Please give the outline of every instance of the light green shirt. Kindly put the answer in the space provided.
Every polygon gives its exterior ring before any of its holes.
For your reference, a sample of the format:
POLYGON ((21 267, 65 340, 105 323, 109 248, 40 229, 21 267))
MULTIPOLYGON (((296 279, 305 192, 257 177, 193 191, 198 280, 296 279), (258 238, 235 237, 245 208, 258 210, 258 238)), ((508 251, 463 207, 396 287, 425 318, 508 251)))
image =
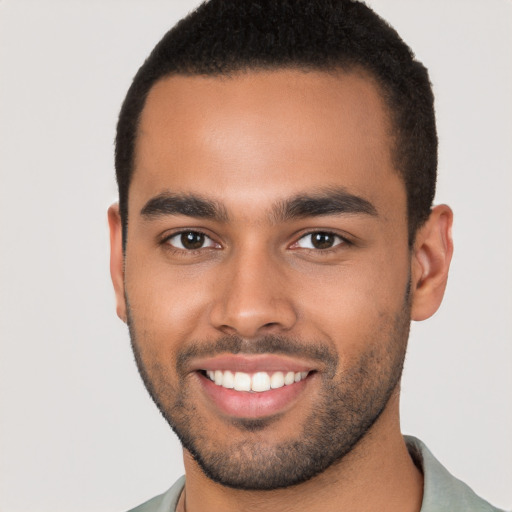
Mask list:
MULTIPOLYGON (((404 436, 410 453, 417 465, 422 469, 424 476, 424 493, 420 512, 501 512, 478 496, 465 484, 451 475, 432 454, 428 449, 419 439, 409 436, 404 436)), ((175 512, 178 501, 185 484, 185 477, 181 477, 168 491, 131 510, 130 512, 175 512)))

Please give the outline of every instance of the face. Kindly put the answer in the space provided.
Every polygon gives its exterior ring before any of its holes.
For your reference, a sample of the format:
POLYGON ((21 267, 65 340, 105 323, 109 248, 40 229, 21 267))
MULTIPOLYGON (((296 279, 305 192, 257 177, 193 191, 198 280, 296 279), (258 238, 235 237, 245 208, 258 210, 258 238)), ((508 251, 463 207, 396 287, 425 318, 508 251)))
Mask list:
POLYGON ((386 109, 372 80, 361 73, 326 73, 285 70, 253 72, 228 77, 171 77, 157 83, 151 91, 142 115, 133 180, 130 187, 128 232, 119 312, 128 322, 139 369, 150 394, 195 461, 210 478, 230 487, 250 489, 270 489, 288 486, 308 479, 339 461, 378 423, 398 386, 407 341, 410 317, 411 254, 408 248, 405 186, 392 164, 390 130, 386 109))

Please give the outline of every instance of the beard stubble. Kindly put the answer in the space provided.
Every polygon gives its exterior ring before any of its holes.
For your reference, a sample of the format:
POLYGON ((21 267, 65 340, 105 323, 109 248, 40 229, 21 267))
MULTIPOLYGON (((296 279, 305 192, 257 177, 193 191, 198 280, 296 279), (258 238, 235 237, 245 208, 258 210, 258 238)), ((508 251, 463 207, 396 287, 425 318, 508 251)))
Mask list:
POLYGON ((310 343, 278 336, 268 336, 248 342, 236 336, 223 337, 211 342, 195 342, 178 351, 175 368, 154 357, 141 344, 128 306, 128 323, 132 346, 140 375, 151 397, 166 420, 203 471, 212 480, 230 488, 249 490, 271 490, 288 487, 307 481, 343 459, 370 430, 382 413, 394 391, 398 388, 402 372, 410 326, 410 304, 408 287, 402 309, 396 314, 383 317, 373 333, 371 339, 362 341, 365 348, 357 359, 339 371, 340 355, 325 343, 310 343), (234 419, 228 424, 227 445, 212 442, 211 434, 187 386, 186 364, 191 358, 214 356, 223 353, 299 355, 320 362, 324 370, 316 376, 320 379, 320 389, 314 408, 297 428, 295 436, 285 441, 278 442, 264 433, 277 418, 249 419, 234 419), (243 440, 230 442, 229 427, 243 434, 243 440))

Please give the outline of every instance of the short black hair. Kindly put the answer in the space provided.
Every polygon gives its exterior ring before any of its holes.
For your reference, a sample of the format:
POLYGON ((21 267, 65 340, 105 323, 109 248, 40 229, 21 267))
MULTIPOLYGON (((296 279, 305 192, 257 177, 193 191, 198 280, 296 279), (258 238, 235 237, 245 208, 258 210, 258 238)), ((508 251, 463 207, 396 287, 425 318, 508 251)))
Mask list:
POLYGON ((166 33, 137 72, 122 105, 117 126, 115 161, 124 244, 126 240, 128 216, 128 193, 134 166, 138 125, 149 91, 157 81, 172 74, 189 75, 228 75, 243 71, 288 68, 321 71, 363 69, 375 78, 390 114, 393 144, 392 153, 395 167, 404 181, 407 195, 409 240, 411 245, 417 230, 429 216, 435 192, 437 168, 437 140, 433 94, 427 70, 414 56, 395 30, 362 2, 353 0, 211 0, 203 3, 166 33))

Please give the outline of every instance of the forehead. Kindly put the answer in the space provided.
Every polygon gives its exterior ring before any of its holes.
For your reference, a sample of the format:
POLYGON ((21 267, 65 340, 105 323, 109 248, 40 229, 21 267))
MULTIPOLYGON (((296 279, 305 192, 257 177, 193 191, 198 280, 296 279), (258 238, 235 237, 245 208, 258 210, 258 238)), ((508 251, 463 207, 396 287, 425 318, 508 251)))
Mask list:
POLYGON ((130 194, 137 203, 164 191, 197 193, 231 201, 234 206, 260 204, 308 190, 333 186, 345 188, 374 202, 383 201, 388 188, 405 190, 393 167, 391 150, 392 140, 388 112, 374 80, 362 71, 332 72, 289 70, 251 71, 228 76, 172 76, 161 80, 151 89, 141 116, 136 147, 135 169, 130 194))

